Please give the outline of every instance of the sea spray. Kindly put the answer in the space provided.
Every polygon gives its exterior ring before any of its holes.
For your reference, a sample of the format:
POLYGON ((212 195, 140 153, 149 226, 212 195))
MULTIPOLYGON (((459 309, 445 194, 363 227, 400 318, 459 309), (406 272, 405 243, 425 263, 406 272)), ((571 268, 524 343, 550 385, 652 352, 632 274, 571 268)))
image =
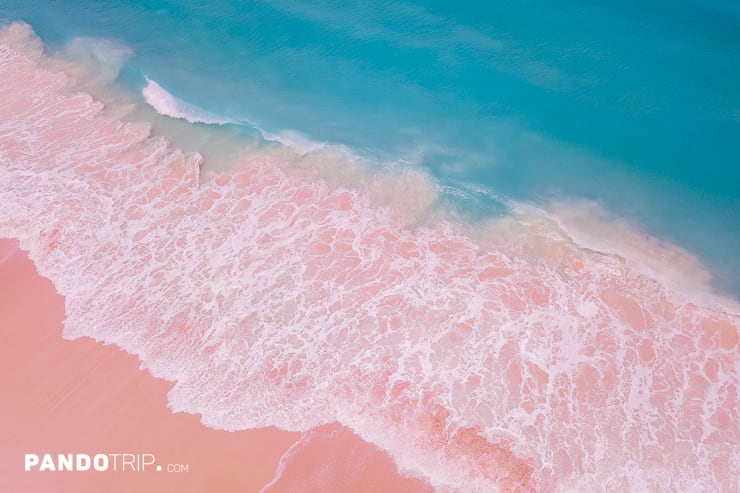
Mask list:
POLYGON ((230 123, 238 123, 231 120, 219 117, 187 103, 177 98, 168 92, 156 82, 146 77, 146 85, 142 91, 142 93, 147 103, 155 109, 158 113, 175 118, 183 119, 191 123, 221 124, 230 123))
POLYGON ((402 210, 379 206, 359 189, 331 185, 320 177, 277 162, 274 156, 259 154, 240 160, 229 173, 200 173, 200 158, 172 149, 164 140, 150 138, 149 126, 128 124, 100 115, 101 105, 88 96, 66 92, 67 77, 43 70, 8 46, 0 50, 0 96, 3 102, 0 140, 0 235, 19 238, 43 274, 51 279, 66 301, 65 337, 90 336, 136 354, 153 374, 176 382, 169 396, 171 409, 202 414, 206 426, 235 429, 272 425, 301 430, 337 420, 391 453, 400 467, 425 476, 440 489, 546 491, 645 489, 677 491, 737 489, 738 446, 737 386, 738 315, 694 304, 688 295, 666 286, 612 256, 579 247, 557 228, 510 216, 500 221, 518 242, 475 243, 459 224, 443 221, 409 228, 402 210))

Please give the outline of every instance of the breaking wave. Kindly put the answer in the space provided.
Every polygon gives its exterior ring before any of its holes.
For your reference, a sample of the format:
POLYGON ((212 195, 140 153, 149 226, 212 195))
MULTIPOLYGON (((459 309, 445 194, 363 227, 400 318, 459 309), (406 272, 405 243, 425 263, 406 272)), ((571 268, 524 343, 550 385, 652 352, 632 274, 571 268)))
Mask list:
POLYGON ((232 120, 222 118, 199 108, 176 97, 171 94, 156 82, 146 77, 147 84, 142 90, 142 94, 147 103, 156 111, 162 115, 185 120, 191 123, 217 124, 238 123, 232 120))
MULTIPOLYGON (((100 114, 102 105, 86 94, 68 92, 66 75, 40 69, 35 57, 0 44, 0 237, 15 237, 66 300, 65 338, 92 337, 134 353, 154 375, 176 382, 168 397, 173 410, 202 414, 205 425, 230 430, 271 425, 301 431, 336 420, 389 452, 402 469, 425 477, 441 491, 737 491, 740 487, 735 471, 740 467, 738 420, 738 314, 720 306, 702 304, 611 253, 580 247, 548 218, 532 213, 512 214, 494 222, 474 241, 467 226, 446 220, 410 229, 399 207, 378 205, 363 189, 337 186, 303 169, 284 166, 273 153, 245 156, 230 173, 199 172, 200 156, 184 154, 151 134, 147 124, 129 124, 100 114)), ((165 111, 181 115, 191 112, 150 80, 150 96, 165 111)), ((412 199, 419 187, 411 181, 398 191, 412 199)))

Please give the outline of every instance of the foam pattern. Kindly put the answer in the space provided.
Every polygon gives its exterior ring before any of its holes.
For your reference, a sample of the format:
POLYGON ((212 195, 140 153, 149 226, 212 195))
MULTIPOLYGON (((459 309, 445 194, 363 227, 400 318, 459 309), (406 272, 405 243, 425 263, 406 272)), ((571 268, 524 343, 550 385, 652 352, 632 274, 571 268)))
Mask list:
POLYGON ((630 268, 620 257, 582 249, 547 223, 508 217, 506 240, 483 244, 468 237, 463 226, 444 221, 410 229, 399 210, 374 203, 361 189, 330 185, 304 170, 287 168, 261 155, 246 156, 231 173, 199 173, 199 155, 186 155, 151 136, 148 125, 125 123, 100 115, 102 105, 86 95, 67 92, 67 76, 39 68, 37 57, 0 44, 0 237, 15 237, 66 300, 65 338, 92 337, 134 353, 154 375, 176 382, 168 397, 172 410, 201 414, 204 425, 230 430, 268 426, 304 430, 337 420, 387 451, 404 471, 425 477, 441 491, 740 491, 738 314, 693 303, 690 297, 630 268))

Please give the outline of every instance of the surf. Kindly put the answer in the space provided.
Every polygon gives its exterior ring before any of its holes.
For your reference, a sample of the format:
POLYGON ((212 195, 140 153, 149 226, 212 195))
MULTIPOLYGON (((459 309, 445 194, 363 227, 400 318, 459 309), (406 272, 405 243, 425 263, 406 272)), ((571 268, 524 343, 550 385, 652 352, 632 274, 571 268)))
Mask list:
MULTIPOLYGON (((125 122, 101 114, 103 106, 88 95, 67 91, 67 75, 42 69, 35 60, 3 45, 0 49, 0 79, 25 81, 0 87, 5 106, 0 128, 0 236, 15 237, 66 300, 65 338, 92 337, 134 353, 154 375, 176 382, 168 396, 172 410, 201 414, 204 425, 229 430, 273 426, 303 431, 336 420, 390 453, 402 471, 423 476, 440 489, 542 491, 643 489, 689 491, 698 487, 732 490, 738 480, 714 463, 729 464, 738 441, 736 416, 731 413, 738 384, 735 372, 740 316, 717 305, 704 305, 617 257, 576 244, 559 228, 533 213, 510 214, 487 227, 488 241, 472 238, 468 226, 448 219, 410 225, 401 206, 380 202, 365 188, 327 181, 318 172, 284 163, 286 153, 254 152, 243 157, 227 172, 202 172, 198 155, 184 153, 151 134, 150 124, 125 122), (674 447, 679 438, 687 449, 674 447)), ((421 187, 412 176, 395 190, 412 203, 421 187)))
POLYGON ((201 109, 174 96, 166 90, 155 81, 145 75, 146 85, 141 92, 146 102, 158 113, 162 115, 185 120, 191 123, 200 123, 221 125, 231 123, 239 123, 232 120, 220 117, 201 109))

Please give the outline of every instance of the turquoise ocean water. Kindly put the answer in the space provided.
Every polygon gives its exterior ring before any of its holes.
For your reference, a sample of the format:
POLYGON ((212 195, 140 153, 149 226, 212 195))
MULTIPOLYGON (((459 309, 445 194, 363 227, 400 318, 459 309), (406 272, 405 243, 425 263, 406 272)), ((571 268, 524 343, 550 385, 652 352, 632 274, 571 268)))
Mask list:
POLYGON ((592 200, 646 232, 681 246, 698 255, 714 272, 718 289, 738 295, 740 287, 740 7, 733 1, 513 2, 361 2, 139 1, 0 1, 0 20, 29 22, 51 50, 61 50, 76 37, 111 39, 131 50, 118 78, 138 94, 149 76, 179 98, 227 119, 251 122, 268 133, 297 132, 315 141, 343 144, 380 162, 395 162, 428 170, 439 182, 446 198, 472 220, 505 213, 503 198, 545 204, 552 200, 592 200))

